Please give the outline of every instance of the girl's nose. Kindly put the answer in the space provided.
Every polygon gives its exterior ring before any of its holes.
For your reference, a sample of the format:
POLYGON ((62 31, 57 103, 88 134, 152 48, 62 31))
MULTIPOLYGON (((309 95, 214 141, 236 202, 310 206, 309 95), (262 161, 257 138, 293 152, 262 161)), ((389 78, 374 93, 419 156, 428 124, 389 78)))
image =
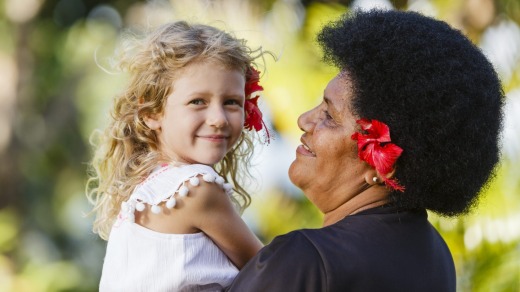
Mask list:
POLYGON ((215 107, 210 108, 208 114, 207 123, 211 126, 213 126, 220 129, 228 125, 228 119, 225 111, 222 107, 218 106, 220 107, 215 106, 215 107))

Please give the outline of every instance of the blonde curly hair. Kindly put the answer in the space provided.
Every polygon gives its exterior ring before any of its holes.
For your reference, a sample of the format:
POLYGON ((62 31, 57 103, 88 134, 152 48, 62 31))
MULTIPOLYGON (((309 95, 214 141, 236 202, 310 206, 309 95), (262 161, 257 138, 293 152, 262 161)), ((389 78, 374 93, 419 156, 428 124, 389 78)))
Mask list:
MULTIPOLYGON (((162 114, 167 98, 171 94, 173 82, 182 68, 194 62, 215 61, 230 69, 240 70, 245 73, 254 61, 265 53, 261 48, 254 50, 247 47, 245 40, 238 39, 226 32, 210 26, 179 21, 164 25, 153 31, 147 37, 139 39, 135 38, 121 46, 119 69, 130 72, 130 81, 125 91, 115 97, 111 123, 103 132, 98 131, 97 141, 92 143, 97 146, 90 165, 89 178, 86 189, 88 199, 94 206, 92 213, 97 213, 92 230, 106 240, 119 211, 121 203, 129 198, 134 188, 160 163, 165 162, 158 151, 158 137, 144 122, 145 117, 162 114)), ((241 185, 246 177, 251 177, 248 170, 250 158, 253 153, 253 133, 243 129, 241 136, 235 145, 215 167, 217 172, 234 183, 236 194, 232 199, 241 212, 251 203, 250 195, 241 185)))

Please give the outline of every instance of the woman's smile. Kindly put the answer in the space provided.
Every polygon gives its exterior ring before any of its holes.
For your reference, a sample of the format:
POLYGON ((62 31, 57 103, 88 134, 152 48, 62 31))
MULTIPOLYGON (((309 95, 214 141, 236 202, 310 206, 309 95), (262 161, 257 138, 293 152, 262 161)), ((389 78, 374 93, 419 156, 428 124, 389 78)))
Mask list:
POLYGON ((308 147, 302 137, 300 140, 303 143, 297 147, 296 151, 297 153, 305 156, 309 156, 314 157, 316 156, 314 152, 308 147))

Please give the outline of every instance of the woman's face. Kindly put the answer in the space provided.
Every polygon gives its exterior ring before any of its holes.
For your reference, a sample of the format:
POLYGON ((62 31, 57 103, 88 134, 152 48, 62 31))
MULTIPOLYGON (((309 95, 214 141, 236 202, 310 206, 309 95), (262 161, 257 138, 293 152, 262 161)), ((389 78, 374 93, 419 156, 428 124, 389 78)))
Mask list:
POLYGON ((351 111, 350 106, 353 93, 349 76, 341 73, 330 81, 324 92, 323 101, 316 107, 301 115, 298 120, 298 125, 304 132, 301 138, 302 145, 298 146, 296 153, 296 158, 289 170, 289 175, 292 182, 301 189, 310 200, 324 213, 331 211, 363 191, 366 186, 365 181, 365 174, 371 170, 369 166, 358 158, 356 141, 352 140, 351 136, 358 128, 356 122, 357 118, 351 111))

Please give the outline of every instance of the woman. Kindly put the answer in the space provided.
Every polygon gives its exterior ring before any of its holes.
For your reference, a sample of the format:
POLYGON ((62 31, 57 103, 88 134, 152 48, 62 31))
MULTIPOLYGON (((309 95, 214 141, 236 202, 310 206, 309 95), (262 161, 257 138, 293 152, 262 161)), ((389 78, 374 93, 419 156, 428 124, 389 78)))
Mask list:
POLYGON ((230 291, 456 291, 456 278, 453 259, 444 241, 428 221, 426 209, 448 217, 466 213, 474 206, 483 187, 493 175, 499 157, 498 138, 502 120, 503 93, 496 73, 479 49, 460 33, 443 22, 410 12, 372 10, 368 12, 354 12, 325 27, 317 38, 325 52, 325 60, 337 66, 341 72, 327 85, 321 104, 299 117, 298 124, 303 133, 296 157, 289 170, 289 177, 324 214, 323 229, 299 230, 276 238, 247 264, 232 284, 230 291))

